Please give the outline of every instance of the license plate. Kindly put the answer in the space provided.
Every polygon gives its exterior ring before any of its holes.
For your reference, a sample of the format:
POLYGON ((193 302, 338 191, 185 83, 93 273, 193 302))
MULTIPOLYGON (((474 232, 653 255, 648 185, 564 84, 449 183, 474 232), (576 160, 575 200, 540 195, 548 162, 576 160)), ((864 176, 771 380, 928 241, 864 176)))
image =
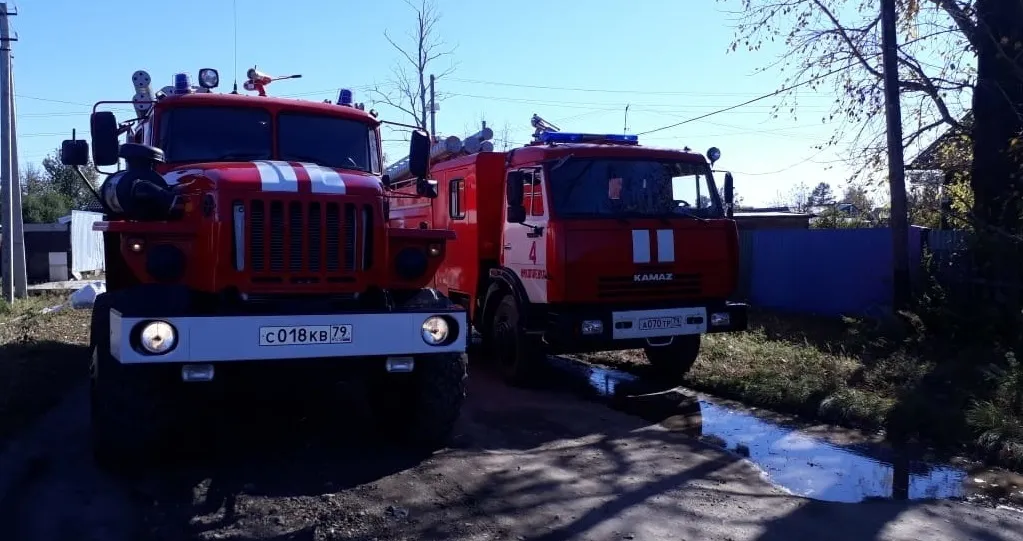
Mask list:
POLYGON ((348 324, 340 325, 288 326, 259 327, 259 346, 319 345, 324 344, 347 344, 352 342, 353 325, 348 324))
POLYGON ((680 316, 676 316, 672 317, 666 317, 646 318, 639 320, 639 330, 653 330, 677 328, 683 327, 684 323, 684 318, 680 316))

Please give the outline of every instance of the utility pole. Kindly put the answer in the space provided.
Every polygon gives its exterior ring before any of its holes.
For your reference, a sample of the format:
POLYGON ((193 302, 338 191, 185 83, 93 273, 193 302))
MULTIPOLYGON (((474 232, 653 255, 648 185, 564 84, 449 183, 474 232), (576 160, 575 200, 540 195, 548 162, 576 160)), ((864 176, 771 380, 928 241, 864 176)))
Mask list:
POLYGON ((897 51, 897 28, 895 0, 881 0, 882 48, 887 134, 889 181, 890 185, 890 226, 892 233, 893 279, 893 302, 896 310, 905 307, 910 299, 910 285, 907 204, 904 163, 897 51))
POLYGON ((11 103, 10 107, 11 131, 12 208, 13 254, 12 258, 14 270, 14 293, 16 298, 23 298, 27 296, 27 274, 25 253, 23 215, 22 208, 22 193, 23 185, 20 173, 17 134, 17 126, 16 91, 14 81, 13 59, 12 58, 10 73, 10 87, 11 103))
POLYGON ((14 300, 14 260, 13 256, 14 236, 13 219, 14 211, 11 130, 13 95, 11 87, 11 74, 10 43, 15 40, 10 35, 8 15, 7 3, 0 3, 0 195, 0 210, 2 214, 0 222, 0 235, 2 239, 0 246, 0 256, 2 280, 0 280, 2 299, 11 304, 14 300))
POLYGON ((436 136, 436 129, 435 120, 437 108, 435 98, 435 77, 432 73, 430 76, 430 124, 431 122, 430 130, 431 136, 436 136))

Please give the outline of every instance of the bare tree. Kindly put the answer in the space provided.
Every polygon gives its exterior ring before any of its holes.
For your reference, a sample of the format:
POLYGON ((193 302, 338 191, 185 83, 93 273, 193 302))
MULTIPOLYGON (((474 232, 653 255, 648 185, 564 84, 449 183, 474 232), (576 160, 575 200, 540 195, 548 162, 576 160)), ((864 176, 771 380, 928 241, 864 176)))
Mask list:
POLYGON ((514 142, 511 140, 512 134, 511 126, 509 122, 505 121, 501 129, 495 133, 495 147, 503 151, 509 150, 514 146, 514 142))
MULTIPOLYGON (((860 0, 857 4, 841 0, 722 0, 740 3, 742 8, 732 49, 758 50, 765 41, 784 41, 787 53, 763 69, 781 67, 789 73, 785 86, 804 81, 815 81, 807 86, 814 91, 831 83, 837 93, 831 111, 822 121, 839 123, 839 128, 825 145, 834 145, 851 135, 853 158, 866 166, 861 172, 868 173, 878 170, 885 163, 883 70, 881 64, 880 11, 876 0, 860 0)), ((936 133, 939 128, 963 128, 961 117, 968 108, 976 78, 975 61, 976 31, 975 0, 899 0, 900 42, 898 56, 905 128, 904 145, 909 146, 936 133)), ((776 115, 784 109, 795 115, 798 92, 789 92, 775 111, 776 115)))
MULTIPOLYGON (((440 14, 433 0, 404 0, 415 13, 415 23, 407 35, 410 44, 401 45, 385 30, 384 37, 398 52, 400 57, 392 68, 391 76, 385 84, 378 86, 370 91, 377 101, 392 107, 412 118, 414 124, 425 130, 428 126, 428 114, 430 110, 429 79, 432 71, 436 79, 441 79, 455 70, 457 64, 451 59, 455 48, 446 44, 439 35, 438 23, 440 19, 440 14), (447 58, 451 61, 445 66, 434 72, 437 62, 447 58)), ((443 96, 439 93, 436 97, 438 104, 443 96)))

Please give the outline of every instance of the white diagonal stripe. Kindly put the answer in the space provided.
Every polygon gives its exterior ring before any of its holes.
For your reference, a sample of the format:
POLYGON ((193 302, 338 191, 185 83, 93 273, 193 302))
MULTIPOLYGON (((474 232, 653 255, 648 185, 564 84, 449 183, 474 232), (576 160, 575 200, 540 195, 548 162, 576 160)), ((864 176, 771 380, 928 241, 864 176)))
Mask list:
POLYGON ((258 168, 263 191, 276 192, 298 192, 298 187, 297 176, 293 168, 289 163, 281 161, 253 161, 254 165, 258 168))
POLYGON ((346 193, 346 187, 341 175, 334 170, 311 163, 306 163, 302 162, 301 164, 308 174, 310 179, 311 189, 312 193, 323 193, 338 194, 342 195, 346 193))

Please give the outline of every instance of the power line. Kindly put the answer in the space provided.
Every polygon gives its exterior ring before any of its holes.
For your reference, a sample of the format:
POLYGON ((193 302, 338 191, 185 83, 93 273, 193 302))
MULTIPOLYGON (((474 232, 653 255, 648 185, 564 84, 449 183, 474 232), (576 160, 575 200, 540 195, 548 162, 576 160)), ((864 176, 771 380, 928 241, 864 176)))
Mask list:
POLYGON ((801 82, 788 87, 777 90, 771 93, 760 96, 735 105, 724 108, 702 115, 669 125, 639 133, 636 135, 644 135, 673 128, 682 125, 736 109, 792 90, 799 87, 816 82, 846 70, 852 66, 846 66, 826 73, 801 82))
POLYGON ((643 95, 686 96, 725 96, 752 95, 752 93, 740 93, 742 92, 727 93, 723 92, 719 93, 672 91, 649 91, 614 89, 606 89, 571 87, 563 87, 502 82, 446 77, 444 80, 464 83, 523 88, 546 90, 555 90, 600 93, 643 95))

